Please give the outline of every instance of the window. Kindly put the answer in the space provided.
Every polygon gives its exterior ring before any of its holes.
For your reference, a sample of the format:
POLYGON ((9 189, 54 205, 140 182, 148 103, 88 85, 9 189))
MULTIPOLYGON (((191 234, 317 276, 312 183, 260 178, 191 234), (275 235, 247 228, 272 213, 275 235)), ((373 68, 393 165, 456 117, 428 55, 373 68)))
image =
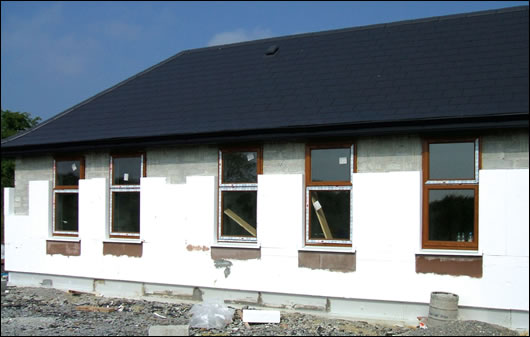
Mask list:
POLYGON ((78 193, 79 179, 84 179, 84 160, 81 156, 77 158, 56 158, 54 161, 54 178, 53 201, 54 208, 53 215, 53 225, 52 234, 55 236, 78 236, 78 193))
POLYGON ((422 244, 423 248, 438 249, 453 249, 474 250, 478 249, 478 198, 479 176, 479 139, 465 139, 463 140, 425 140, 423 147, 423 215, 422 244))
POLYGON ((306 245, 352 246, 352 215, 351 211, 352 197, 352 177, 354 170, 354 147, 350 144, 333 144, 329 145, 311 145, 306 147, 306 220, 305 239, 306 245))
POLYGON ((262 173, 262 152, 260 147, 249 147, 247 148, 239 148, 221 149, 219 152, 219 208, 218 241, 237 242, 257 242, 257 176, 262 173))
POLYGON ((140 238, 140 178, 146 176, 145 154, 128 154, 126 155, 112 155, 110 165, 111 182, 110 187, 110 199, 111 209, 110 220, 111 226, 110 233, 110 237, 119 238, 140 238))

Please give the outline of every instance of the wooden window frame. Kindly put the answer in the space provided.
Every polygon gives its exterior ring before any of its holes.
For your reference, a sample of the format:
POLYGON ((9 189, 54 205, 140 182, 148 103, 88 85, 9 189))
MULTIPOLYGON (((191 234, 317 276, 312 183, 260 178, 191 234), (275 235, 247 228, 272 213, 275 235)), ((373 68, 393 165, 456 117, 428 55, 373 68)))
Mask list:
POLYGON ((305 197, 305 228, 304 241, 306 246, 320 246, 343 247, 352 247, 353 241, 353 226, 352 209, 353 191, 352 186, 353 174, 357 171, 356 158, 356 146, 352 143, 325 143, 321 144, 307 144, 305 156, 305 174, 306 178, 305 197), (329 191, 349 191, 350 195, 350 236, 349 240, 339 239, 315 239, 310 237, 311 215, 311 209, 310 194, 312 190, 329 191), (313 182, 311 174, 311 151, 317 149, 340 149, 339 148, 350 149, 350 181, 335 181, 313 182))
POLYGON ((232 236, 222 235, 224 222, 223 218, 223 192, 244 191, 255 191, 257 194, 258 186, 257 178, 255 183, 251 182, 245 183, 224 183, 223 180, 224 172, 223 157, 223 153, 244 152, 257 152, 257 159, 256 176, 263 174, 263 150, 261 145, 248 145, 250 146, 234 147, 221 147, 218 151, 218 215, 217 238, 217 242, 242 243, 257 243, 257 237, 247 236, 232 236))
POLYGON ((57 185, 58 178, 57 177, 57 162, 68 161, 80 161, 79 175, 80 174, 79 180, 84 179, 85 177, 85 160, 83 156, 69 156, 65 157, 60 156, 54 157, 53 172, 53 200, 52 223, 52 236, 78 237, 79 229, 79 216, 78 219, 78 231, 57 231, 56 228, 57 211, 56 204, 56 195, 60 193, 69 194, 77 194, 79 199, 79 183, 76 185, 57 185))
POLYGON ((110 193, 109 197, 110 201, 109 220, 109 238, 135 239, 139 239, 140 235, 141 225, 138 233, 130 232, 114 232, 114 223, 113 219, 114 205, 114 199, 113 197, 114 193, 133 192, 140 193, 140 184, 120 185, 114 185, 114 159, 119 158, 132 158, 140 156, 141 158, 141 168, 140 166, 141 177, 146 177, 146 156, 145 152, 137 152, 133 153, 125 153, 111 154, 109 167, 110 181, 109 185, 110 193))
POLYGON ((481 149, 479 137, 466 138, 460 138, 424 139, 422 149, 422 212, 422 249, 429 249, 458 250, 478 250, 479 244, 479 222, 478 218, 479 214, 479 171, 481 168, 481 149), (429 190, 474 190, 474 211, 473 238, 472 242, 445 241, 429 240, 429 190), (429 170, 430 166, 429 157, 429 144, 457 143, 468 143, 470 142, 474 143, 474 179, 429 179, 429 170))

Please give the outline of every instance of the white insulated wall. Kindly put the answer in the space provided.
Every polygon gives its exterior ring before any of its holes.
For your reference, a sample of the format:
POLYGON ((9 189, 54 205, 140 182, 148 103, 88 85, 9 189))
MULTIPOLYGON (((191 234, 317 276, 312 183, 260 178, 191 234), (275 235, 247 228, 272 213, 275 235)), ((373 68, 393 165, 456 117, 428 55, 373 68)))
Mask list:
POLYGON ((50 239, 51 205, 51 183, 47 181, 31 181, 29 189, 29 216, 15 216, 12 210, 13 189, 6 189, 6 270, 10 271, 203 287, 359 299, 429 303, 431 291, 446 291, 460 294, 460 306, 523 310, 528 311, 528 200, 528 169, 480 170, 479 204, 480 214, 479 247, 484 259, 483 278, 415 273, 415 255, 421 251, 421 172, 355 173, 353 181, 353 243, 357 261, 356 272, 336 272, 298 268, 298 250, 303 247, 304 209, 304 177, 300 174, 281 174, 261 175, 258 179, 258 243, 261 248, 261 259, 242 261, 233 259, 229 275, 225 277, 225 268, 216 268, 209 249, 215 244, 217 199, 217 176, 188 177, 185 184, 168 184, 165 178, 141 178, 141 238, 143 242, 142 258, 103 255, 103 241, 107 240, 108 214, 108 179, 102 178, 81 180, 79 190, 81 256, 46 255, 46 239, 50 239))

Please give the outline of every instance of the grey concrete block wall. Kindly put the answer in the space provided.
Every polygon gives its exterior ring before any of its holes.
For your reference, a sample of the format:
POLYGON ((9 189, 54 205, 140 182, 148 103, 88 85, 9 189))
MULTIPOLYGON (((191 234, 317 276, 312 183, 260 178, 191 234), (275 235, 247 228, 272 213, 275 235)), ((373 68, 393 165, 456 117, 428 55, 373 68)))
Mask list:
POLYGON ((110 175, 109 170, 110 160, 110 156, 108 152, 90 152, 85 154, 85 179, 100 178, 108 178, 110 175))
POLYGON ((33 157, 17 158, 15 161, 15 200, 14 204, 15 214, 22 215, 28 215, 29 195, 29 181, 44 180, 53 181, 53 156, 35 156, 33 157))
POLYGON ((173 184, 181 184, 186 182, 186 176, 218 176, 218 148, 215 146, 190 146, 186 147, 171 147, 159 149, 150 149, 146 151, 147 159, 147 177, 167 177, 167 182, 173 184))
POLYGON ((487 133, 481 137, 482 165, 482 169, 518 169, 529 168, 529 132, 527 128, 526 130, 502 131, 498 131, 487 133))
POLYGON ((263 145, 263 174, 304 174, 305 170, 305 143, 269 143, 263 145))
MULTIPOLYGON (((400 136, 362 137, 354 141, 357 151, 357 173, 401 171, 418 171, 422 169, 421 163, 422 139, 417 135, 400 136)), ((218 176, 218 146, 203 146, 169 147, 159 149, 155 148, 146 150, 147 160, 147 177, 167 177, 169 183, 176 184, 186 183, 186 176, 218 176)), ((527 128, 523 130, 502 130, 481 134, 482 169, 510 169, 529 168, 529 133, 527 128)), ((32 180, 53 180, 53 156, 34 156, 16 159, 15 186, 15 214, 28 214, 28 182, 32 180)), ((297 142, 272 142, 263 145, 264 174, 305 174, 305 143, 297 142)), ((85 156, 85 176, 87 178, 109 178, 109 152, 87 152, 85 156)))
MULTIPOLYGON (((362 172, 418 171, 421 170, 421 151, 422 145, 420 136, 387 136, 385 137, 365 137, 353 141, 357 149, 357 171, 362 172)), ((263 174, 305 174, 305 143, 268 143, 263 146, 263 174)))
POLYGON ((422 139, 418 136, 382 136, 380 137, 366 137, 360 138, 356 141, 357 151, 357 173, 381 172, 402 171, 420 171, 422 167, 422 139))

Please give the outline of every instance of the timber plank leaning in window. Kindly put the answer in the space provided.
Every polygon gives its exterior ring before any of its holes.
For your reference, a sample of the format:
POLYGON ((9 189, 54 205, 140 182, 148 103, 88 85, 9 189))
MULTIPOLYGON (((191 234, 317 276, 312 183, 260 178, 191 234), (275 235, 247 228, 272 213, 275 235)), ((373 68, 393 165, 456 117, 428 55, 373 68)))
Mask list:
POLYGON ((110 189, 110 238, 125 238, 136 239, 140 237, 140 178, 146 176, 146 157, 144 153, 138 153, 134 154, 117 154, 111 155, 110 162, 110 174, 111 178, 110 189))
POLYGON ((478 199, 479 177, 479 138, 467 138, 469 139, 431 140, 425 140, 423 144, 423 208, 422 247, 428 249, 478 250, 478 199))
POLYGON ((354 170, 354 148, 352 144, 325 144, 321 145, 306 145, 306 217, 305 240, 306 245, 352 246, 352 226, 351 205, 352 177, 354 170))
POLYGON ((53 227, 52 232, 54 236, 70 236, 74 237, 78 236, 78 193, 79 179, 84 179, 84 172, 85 166, 83 157, 59 157, 54 159, 54 184, 53 203, 54 207, 53 216, 53 227))
POLYGON ((258 188, 257 179, 258 174, 262 174, 263 168, 261 147, 255 146, 249 146, 250 147, 224 148, 219 150, 219 200, 218 241, 233 242, 245 242, 250 243, 257 242, 257 192, 258 188))

